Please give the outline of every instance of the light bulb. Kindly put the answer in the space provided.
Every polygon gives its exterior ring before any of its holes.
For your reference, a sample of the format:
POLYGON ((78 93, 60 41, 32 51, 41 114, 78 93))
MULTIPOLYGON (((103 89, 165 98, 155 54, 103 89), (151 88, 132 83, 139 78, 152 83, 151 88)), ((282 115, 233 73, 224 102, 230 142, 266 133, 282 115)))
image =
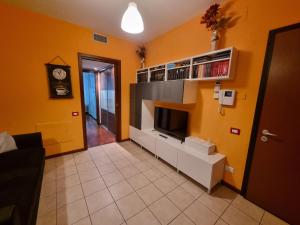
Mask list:
POLYGON ((129 33, 136 34, 140 33, 144 31, 144 24, 141 15, 138 10, 137 7, 136 3, 132 2, 130 2, 127 9, 124 14, 122 18, 121 27, 124 31, 129 33))

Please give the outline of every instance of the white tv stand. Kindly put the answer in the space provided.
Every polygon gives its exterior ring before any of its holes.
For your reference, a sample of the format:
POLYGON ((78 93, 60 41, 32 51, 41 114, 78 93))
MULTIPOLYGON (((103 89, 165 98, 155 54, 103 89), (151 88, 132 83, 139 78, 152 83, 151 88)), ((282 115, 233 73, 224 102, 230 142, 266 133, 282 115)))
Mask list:
POLYGON ((211 189, 218 183, 222 180, 224 171, 225 161, 225 156, 221 154, 215 152, 210 154, 201 152, 195 144, 191 145, 184 143, 172 137, 161 133, 152 129, 144 129, 140 130, 134 127, 130 126, 130 139, 131 139, 146 149, 154 154, 156 158, 161 158, 177 169, 178 173, 180 171, 195 180, 208 189, 208 193, 210 193, 211 189))

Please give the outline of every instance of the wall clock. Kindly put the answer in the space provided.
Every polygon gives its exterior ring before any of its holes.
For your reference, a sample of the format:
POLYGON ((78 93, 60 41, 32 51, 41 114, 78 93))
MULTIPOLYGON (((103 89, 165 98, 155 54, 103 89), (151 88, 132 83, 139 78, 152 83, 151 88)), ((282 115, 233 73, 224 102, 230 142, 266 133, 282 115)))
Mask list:
POLYGON ((72 94, 72 90, 70 72, 70 66, 66 65, 64 65, 48 64, 50 63, 46 64, 48 80, 49 84, 49 90, 50 98, 73 98, 72 94))

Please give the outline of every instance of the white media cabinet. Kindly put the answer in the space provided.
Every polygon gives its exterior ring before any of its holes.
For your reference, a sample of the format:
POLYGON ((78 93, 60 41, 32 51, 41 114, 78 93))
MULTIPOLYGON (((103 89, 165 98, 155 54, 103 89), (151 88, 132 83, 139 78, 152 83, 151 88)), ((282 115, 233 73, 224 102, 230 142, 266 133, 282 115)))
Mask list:
POLYGON ((149 151, 153 153, 156 157, 164 160, 177 169, 193 179, 208 189, 208 193, 210 193, 211 189, 218 183, 222 180, 224 171, 225 161, 225 156, 221 154, 213 152, 201 152, 201 146, 197 147, 197 143, 181 143, 181 141, 176 139, 172 137, 161 133, 152 129, 144 129, 140 130, 134 127, 130 126, 130 139, 137 143, 149 151))

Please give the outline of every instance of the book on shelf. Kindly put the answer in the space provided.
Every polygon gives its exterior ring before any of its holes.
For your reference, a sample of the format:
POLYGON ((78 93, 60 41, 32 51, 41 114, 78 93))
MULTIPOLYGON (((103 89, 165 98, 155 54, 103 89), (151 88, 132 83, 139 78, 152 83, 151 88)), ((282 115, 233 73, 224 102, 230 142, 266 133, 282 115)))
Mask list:
POLYGON ((155 71, 151 72, 150 82, 151 81, 164 81, 165 74, 165 70, 158 70, 160 71, 155 71))
POLYGON ((172 80, 185 79, 189 78, 189 74, 190 68, 188 67, 186 68, 182 68, 171 70, 168 71, 168 80, 172 80))
POLYGON ((165 65, 162 65, 158 66, 150 68, 150 71, 159 70, 164 70, 165 69, 165 65))
POLYGON ((229 50, 227 51, 221 52, 210 55, 202 56, 198 57, 193 59, 193 64, 209 62, 209 61, 222 59, 226 58, 230 58, 231 54, 231 51, 229 50))
POLYGON ((194 66, 193 78, 203 78, 214 77, 227 76, 229 71, 229 60, 223 60, 225 61, 221 61, 204 64, 200 64, 196 66, 194 66))
POLYGON ((137 71, 138 74, 147 73, 148 73, 148 69, 141 69, 137 71))
POLYGON ((149 81, 148 80, 148 74, 146 73, 141 73, 143 74, 138 74, 137 79, 138 83, 145 82, 149 81))

